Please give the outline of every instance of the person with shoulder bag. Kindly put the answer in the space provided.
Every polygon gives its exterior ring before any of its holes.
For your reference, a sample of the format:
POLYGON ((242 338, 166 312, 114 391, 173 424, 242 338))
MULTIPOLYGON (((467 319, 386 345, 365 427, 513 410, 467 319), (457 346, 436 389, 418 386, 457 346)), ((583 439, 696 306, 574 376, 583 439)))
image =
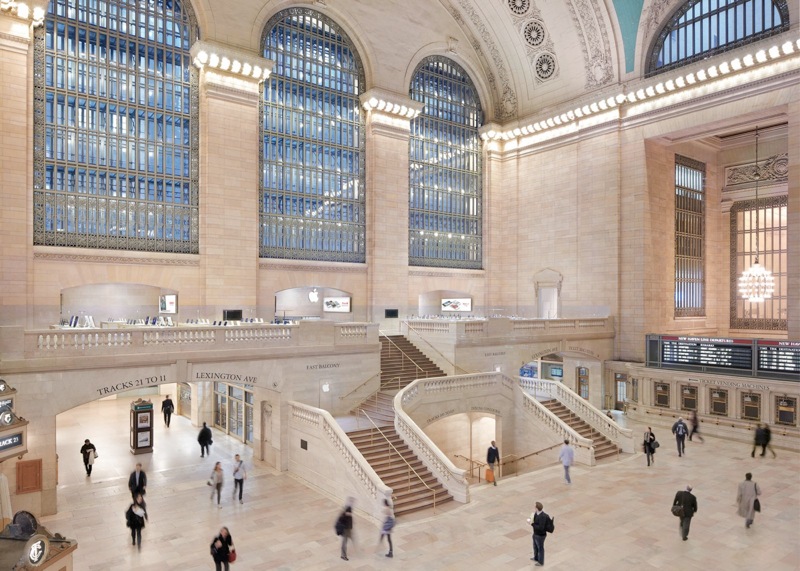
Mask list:
POLYGON ((752 480, 752 473, 747 472, 745 476, 745 481, 739 483, 736 501, 738 507, 737 512, 739 516, 745 518, 745 524, 746 528, 750 528, 754 521, 754 516, 756 511, 760 511, 760 504, 758 497, 760 494, 760 489, 757 483, 752 480))
POLYGON ((554 520, 548 514, 543 511, 543 506, 541 502, 536 502, 535 506, 535 510, 526 521, 532 526, 533 534, 533 556, 531 560, 535 561, 535 566, 543 566, 545 553, 544 549, 544 545, 547 533, 554 533, 554 520))
POLYGON ((648 468, 654 461, 654 456, 656 449, 659 445, 657 441, 655 436, 650 427, 649 426, 647 430, 644 434, 643 445, 643 450, 646 455, 648 468))
POLYGON ((210 552, 214 562, 216 571, 229 571, 229 564, 236 560, 236 551, 229 531, 227 527, 222 527, 218 536, 213 539, 210 548, 210 552))

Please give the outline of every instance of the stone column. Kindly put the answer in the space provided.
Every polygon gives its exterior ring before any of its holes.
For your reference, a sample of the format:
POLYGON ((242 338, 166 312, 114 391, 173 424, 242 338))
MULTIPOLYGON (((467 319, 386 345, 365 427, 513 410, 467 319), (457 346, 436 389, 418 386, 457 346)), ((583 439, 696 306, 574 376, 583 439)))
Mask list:
POLYGON ((28 287, 30 264, 32 257, 32 92, 32 70, 29 59, 32 33, 29 22, 4 11, 0 15, 0 114, 0 292, 0 325, 26 325, 26 298, 33 289, 28 287))
POLYGON ((788 292, 788 339, 793 340, 800 340, 800 101, 796 100, 788 105, 787 115, 788 119, 788 160, 789 164, 788 181, 788 292))
POLYGON ((199 98, 200 120, 200 250, 205 292, 204 304, 211 317, 222 318, 222 309, 244 309, 246 317, 257 305, 259 247, 259 141, 260 127, 259 106, 262 83, 273 63, 256 56, 207 42, 198 42, 191 48, 195 65, 201 68, 199 98))
POLYGON ((380 323, 382 329, 397 329, 398 320, 385 321, 384 312, 387 308, 398 309, 400 318, 407 314, 410 301, 408 266, 409 216, 409 148, 410 122, 421 110, 423 105, 402 95, 374 89, 362 95, 361 100, 368 114, 366 123, 367 261, 367 289, 368 321, 380 323))

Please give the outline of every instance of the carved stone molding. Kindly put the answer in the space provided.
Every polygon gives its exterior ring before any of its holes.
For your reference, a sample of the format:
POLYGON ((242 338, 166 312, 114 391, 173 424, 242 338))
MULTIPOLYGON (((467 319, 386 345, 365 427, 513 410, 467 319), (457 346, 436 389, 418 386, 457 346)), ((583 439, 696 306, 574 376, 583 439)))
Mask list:
POLYGON ((508 0, 508 6, 514 26, 520 34, 520 40, 524 46, 526 55, 530 64, 534 71, 534 79, 537 84, 550 80, 558 76, 558 68, 552 36, 546 26, 545 21, 538 7, 530 0, 508 0))
POLYGON ((137 265, 155 265, 178 266, 200 266, 199 257, 191 258, 147 258, 116 256, 69 254, 64 254, 45 252, 34 252, 34 260, 62 262, 82 263, 120 264, 137 265))
POLYGON ((784 183, 788 182, 788 171, 789 167, 788 156, 788 152, 767 157, 764 161, 759 161, 757 166, 754 162, 748 164, 729 167, 725 168, 725 183, 726 187, 748 184, 753 184, 758 180, 760 184, 764 182, 773 183, 784 183))
POLYGON ((645 45, 648 45, 654 33, 658 31, 664 19, 666 13, 671 9, 671 5, 675 4, 676 0, 652 0, 647 8, 645 8, 641 20, 641 26, 645 33, 645 45))
POLYGON ((426 277, 449 278, 472 279, 482 279, 484 275, 478 274, 442 271, 420 270, 409 270, 408 275, 415 277, 426 277))
POLYGON ((440 0, 460 27, 468 37, 473 48, 486 64, 487 79, 496 96, 495 105, 495 118, 500 120, 512 118, 516 115, 518 106, 517 97, 513 87, 510 75, 500 50, 494 40, 494 36, 484 23, 484 18, 475 9, 470 0, 452 0, 458 3, 458 7, 450 3, 450 0, 440 0), (470 29, 474 29, 480 34, 480 39, 471 33, 470 29), (460 7, 464 14, 458 8, 460 7))
POLYGON ((602 15, 597 3, 589 0, 570 0, 567 4, 576 27, 583 51, 586 76, 585 86, 587 89, 599 87, 607 84, 613 80, 613 68, 610 43, 603 22, 602 15))
POLYGON ((330 265, 294 264, 263 260, 259 262, 259 269, 264 270, 325 273, 366 274, 368 270, 366 266, 361 267, 330 265))

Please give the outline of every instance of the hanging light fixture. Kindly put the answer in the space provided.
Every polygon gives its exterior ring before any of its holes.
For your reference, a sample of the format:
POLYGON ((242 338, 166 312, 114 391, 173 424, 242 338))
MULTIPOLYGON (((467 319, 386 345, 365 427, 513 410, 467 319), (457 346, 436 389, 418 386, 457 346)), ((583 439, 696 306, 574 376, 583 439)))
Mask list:
POLYGON ((740 296, 751 303, 761 303, 772 296, 774 289, 774 278, 771 272, 759 264, 759 214, 758 193, 760 177, 760 170, 758 162, 758 127, 756 127, 755 140, 756 144, 755 175, 755 231, 755 260, 752 266, 739 277, 738 283, 740 296))

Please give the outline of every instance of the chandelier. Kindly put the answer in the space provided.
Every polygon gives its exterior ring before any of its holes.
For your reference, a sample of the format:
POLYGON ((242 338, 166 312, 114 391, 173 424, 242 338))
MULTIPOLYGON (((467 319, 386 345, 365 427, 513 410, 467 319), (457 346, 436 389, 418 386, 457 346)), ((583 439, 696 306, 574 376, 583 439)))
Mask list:
POLYGON ((756 127, 755 138, 756 145, 755 174, 755 259, 753 265, 740 276, 738 282, 739 294, 746 300, 752 303, 761 303, 772 296, 774 289, 774 278, 771 272, 759 263, 759 217, 760 211, 758 201, 758 194, 760 175, 760 170, 758 162, 758 127, 756 127))

